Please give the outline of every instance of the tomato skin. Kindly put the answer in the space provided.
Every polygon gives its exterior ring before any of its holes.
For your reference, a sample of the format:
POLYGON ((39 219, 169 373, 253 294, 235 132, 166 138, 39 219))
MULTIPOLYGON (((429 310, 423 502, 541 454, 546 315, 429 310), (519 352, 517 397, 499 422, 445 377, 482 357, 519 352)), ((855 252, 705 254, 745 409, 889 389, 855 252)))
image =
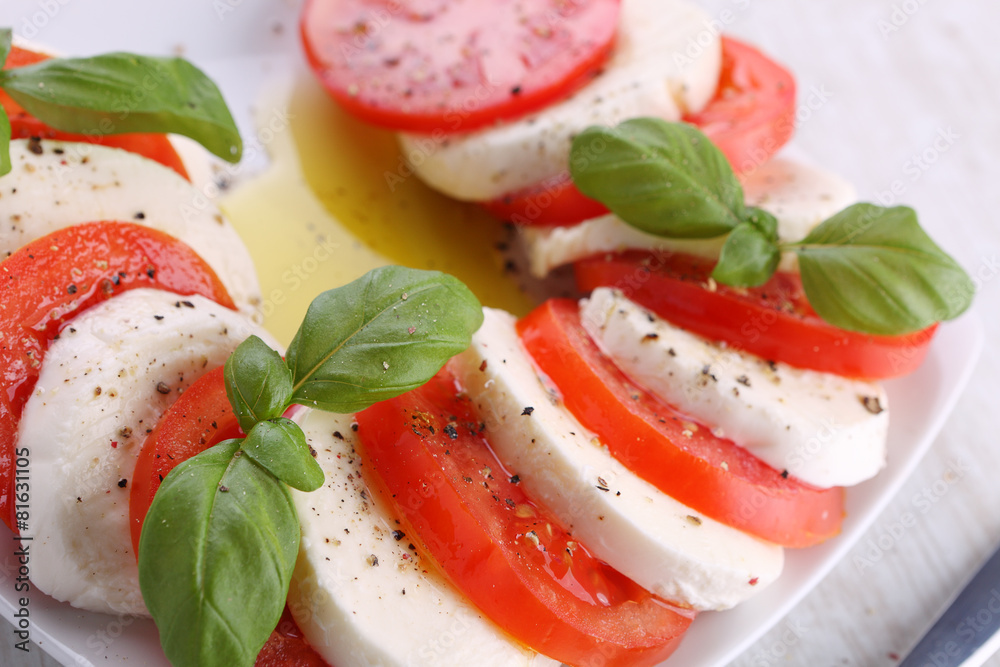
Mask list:
POLYGON ((45 352, 50 342, 78 313, 117 294, 136 288, 158 288, 184 295, 199 294, 235 310, 234 304, 213 270, 187 245, 161 232, 129 223, 97 222, 62 229, 25 245, 0 264, 0 366, 5 372, 0 378, 0 515, 10 528, 16 529, 13 498, 13 460, 18 424, 23 407, 33 390, 45 352))
POLYGON ((613 47, 621 0, 499 0, 489 3, 438 2, 407 5, 396 0, 306 0, 299 27, 309 64, 330 95, 347 110, 369 123, 395 130, 439 134, 470 131, 497 122, 517 118, 566 97, 587 83, 600 70, 613 47))
POLYGON ((581 326, 578 305, 573 300, 561 299, 545 302, 517 324, 522 343, 543 373, 560 389, 565 405, 585 427, 595 432, 614 457, 632 471, 678 501, 725 524, 785 547, 808 547, 838 535, 843 517, 843 488, 819 489, 783 475, 731 441, 712 435, 710 426, 699 425, 631 382, 599 349, 581 326))
MULTIPOLYGON (((0 89, 0 104, 7 113, 11 124, 12 139, 27 139, 32 137, 73 142, 83 142, 121 149, 142 155, 172 169, 185 179, 190 180, 184 164, 166 135, 130 133, 126 134, 96 134, 82 134, 64 132, 51 127, 31 115, 0 89)), ((34 52, 14 46, 4 66, 4 70, 33 64, 48 59, 47 55, 34 52)))
POLYGON ((714 261, 676 254, 628 251, 621 253, 597 256, 578 261, 574 266, 578 288, 588 292, 599 286, 617 287, 628 297, 678 326, 709 339, 719 341, 761 357, 795 366, 854 378, 883 379, 905 375, 917 369, 925 357, 937 326, 901 336, 877 336, 839 329, 819 318, 808 304, 798 274, 778 273, 762 287, 744 290, 718 285, 713 289, 706 289, 714 261))
MULTIPOLYGON (((722 65, 719 86, 713 99, 699 112, 685 116, 683 121, 696 125, 722 151, 737 174, 744 177, 753 172, 789 141, 794 131, 796 88, 793 76, 785 69, 754 48, 730 37, 722 36, 722 65)), ((606 214, 608 210, 602 204, 583 195, 573 184, 567 173, 545 183, 482 204, 495 217, 520 225, 547 226, 569 225, 606 214)))
POLYGON ((356 416, 364 460, 372 467, 372 486, 394 505, 408 535, 417 536, 424 549, 464 594, 491 619, 518 640, 548 656, 572 664, 588 664, 598 655, 604 665, 651 665, 663 660, 675 649, 695 614, 666 604, 589 554, 584 547, 576 544, 555 519, 529 500, 489 447, 478 415, 445 370, 423 387, 367 409, 356 416))
POLYGON ((244 436, 226 394, 223 366, 208 372, 192 384, 167 410, 143 442, 133 475, 129 504, 130 526, 133 550, 137 557, 142 525, 156 492, 164 479, 174 467, 191 457, 225 440, 244 436))

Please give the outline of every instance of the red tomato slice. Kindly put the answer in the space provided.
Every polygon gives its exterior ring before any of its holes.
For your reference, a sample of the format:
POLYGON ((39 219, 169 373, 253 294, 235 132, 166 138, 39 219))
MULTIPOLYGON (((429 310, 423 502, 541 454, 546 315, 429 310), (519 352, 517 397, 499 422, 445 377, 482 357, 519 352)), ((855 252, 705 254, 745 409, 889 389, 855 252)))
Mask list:
POLYGON ((255 667, 328 667, 328 663, 309 645, 286 606, 278 625, 259 654, 255 663, 255 667))
POLYGON ((492 452, 469 400, 457 393, 456 381, 444 370, 423 387, 357 414, 364 456, 373 469, 373 485, 394 504, 409 534, 417 535, 427 551, 459 589, 492 620, 518 640, 548 656, 572 664, 588 664, 598 656, 602 665, 651 665, 663 660, 674 650, 694 615, 666 604, 592 556, 544 510, 532 502, 492 452))
MULTIPOLYGON (((66 141, 84 142, 122 149, 142 155, 174 170, 185 179, 190 180, 182 161, 173 146, 165 135, 161 134, 79 134, 65 132, 54 129, 32 116, 0 89, 0 104, 8 114, 12 130, 12 139, 25 139, 33 137, 66 141)), ((8 69, 25 66, 48 59, 49 56, 14 46, 3 68, 8 69)))
POLYGON ((900 376, 916 370, 926 355, 937 325, 915 333, 899 336, 877 336, 838 329, 819 318, 808 304, 798 273, 778 273, 761 288, 741 289, 720 285, 705 289, 715 261, 680 255, 653 254, 642 251, 629 251, 622 253, 588 258, 574 264, 579 289, 589 292, 600 285, 619 288, 631 299, 679 326, 712 340, 721 341, 761 357, 799 367, 851 377, 876 379, 900 376))
MULTIPOLYGON (((796 90, 794 78, 789 72, 756 49, 725 35, 722 39, 722 67, 718 89, 713 99, 700 112, 686 116, 684 120, 697 126, 719 147, 738 174, 748 175, 765 162, 790 139, 794 131, 796 90)), ((587 198, 574 187, 568 173, 540 185, 485 203, 485 208, 498 218, 522 225, 549 226, 569 225, 608 213, 606 207, 594 200, 587 198)))
POLYGON ((752 173, 789 141, 795 129, 795 113, 796 87, 794 78, 790 72, 751 46, 728 37, 722 37, 723 61, 719 87, 713 100, 700 111, 686 116, 684 120, 697 126, 720 148, 736 171, 744 176, 752 173))
POLYGON ((172 469, 189 458, 227 439, 243 437, 237 418, 233 412, 226 393, 223 367, 218 367, 199 378, 170 406, 144 441, 135 468, 129 503, 130 525, 133 550, 137 557, 142 525, 156 492, 163 480, 172 469))
POLYGON ((782 474, 731 441, 713 436, 710 426, 700 425, 631 382, 598 348, 581 326, 577 302, 563 299, 545 302, 517 324, 522 342, 539 367, 560 390, 566 406, 585 427, 596 433, 617 460, 671 497, 720 522, 786 547, 808 547, 838 534, 843 516, 843 489, 818 489, 782 474))
POLYGON ((330 95, 347 110, 370 123, 396 130, 420 132, 463 132, 524 115, 571 94, 598 72, 611 50, 618 22, 620 0, 497 0, 490 2, 400 2, 396 0, 307 0, 301 16, 301 33, 309 63, 330 95))
POLYGON ((25 245, 0 264, 0 368, 5 369, 0 379, 0 518, 16 531, 15 507, 13 501, 13 460, 18 423, 24 405, 33 390, 47 346, 75 315, 100 302, 128 290, 144 287, 168 290, 181 295, 199 294, 235 310, 234 304, 213 270, 187 245, 161 232, 132 224, 100 222, 80 225, 59 230, 25 245))

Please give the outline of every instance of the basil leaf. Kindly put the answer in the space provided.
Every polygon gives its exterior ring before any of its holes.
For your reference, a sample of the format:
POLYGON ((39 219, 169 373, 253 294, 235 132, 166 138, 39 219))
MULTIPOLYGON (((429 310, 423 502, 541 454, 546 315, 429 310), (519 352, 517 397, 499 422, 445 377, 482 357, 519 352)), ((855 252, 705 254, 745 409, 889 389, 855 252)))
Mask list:
POLYGON ((770 213, 762 209, 755 207, 747 207, 745 215, 745 222, 749 223, 763 235, 769 241, 776 244, 778 240, 778 223, 776 217, 770 213))
POLYGON ((244 453, 284 483, 301 491, 310 492, 320 488, 326 480, 323 471, 312 455, 304 434, 299 425, 285 417, 257 423, 249 432, 242 445, 244 453))
POLYGON ((787 246, 797 253, 803 285, 808 300, 819 316, 828 322, 843 329, 882 335, 899 335, 925 328, 937 322, 957 317, 971 304, 974 288, 971 279, 955 261, 940 249, 920 227, 915 212, 907 207, 884 208, 870 204, 862 203, 851 206, 818 226, 803 241, 787 246))
POLYGON ((167 476, 155 496, 143 525, 139 551, 140 586, 145 602, 156 623, 165 655, 174 666, 229 667, 250 667, 281 617, 299 545, 299 524, 287 487, 239 451, 240 440, 227 440, 180 464, 167 476))
POLYGON ((11 28, 0 28, 0 67, 3 67, 12 49, 12 41, 13 33, 11 28))
POLYGON ((0 86, 30 113, 58 130, 94 135, 118 134, 127 132, 174 133, 190 137, 221 158, 235 163, 240 160, 242 144, 238 131, 219 90, 209 78, 192 64, 180 58, 157 58, 124 53, 112 53, 88 58, 54 59, 0 72, 0 86))
POLYGON ((570 155, 571 173, 575 184, 584 195, 600 201, 625 222, 649 233, 672 238, 709 238, 727 233, 743 221, 745 212, 743 190, 724 155, 708 138, 693 126, 681 123, 670 123, 654 118, 639 118, 626 121, 614 128, 590 127, 574 139, 570 155))
POLYGON ((12 165, 10 155, 10 145, 12 134, 12 130, 9 118, 4 108, 0 105, 0 176, 5 175, 11 171, 12 165))
POLYGON ((252 335, 240 344, 225 363, 224 374, 227 395, 244 433, 248 433, 259 422, 281 416, 291 402, 292 390, 291 374, 280 355, 257 336, 252 335))
POLYGON ((348 285, 322 293, 311 304, 301 326, 287 350, 286 363, 292 372, 294 387, 293 402, 337 413, 352 413, 420 386, 433 376, 450 357, 466 349, 483 319, 480 303, 462 282, 442 273, 390 266, 376 269, 348 285))
POLYGON ((765 233, 749 222, 744 222, 735 228, 726 239, 721 251, 719 259, 712 273, 712 278, 718 282, 737 287, 754 287, 764 284, 773 274, 780 259, 780 252, 776 244, 765 233))

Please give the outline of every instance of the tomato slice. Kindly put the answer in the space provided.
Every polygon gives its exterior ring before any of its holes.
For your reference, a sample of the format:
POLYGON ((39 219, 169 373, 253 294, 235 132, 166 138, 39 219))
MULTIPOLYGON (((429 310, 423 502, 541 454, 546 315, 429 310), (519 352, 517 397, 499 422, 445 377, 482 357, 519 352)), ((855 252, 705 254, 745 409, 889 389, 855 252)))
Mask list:
POLYGON ((130 526, 133 550, 137 557, 142 525, 156 492, 163 480, 172 469, 189 458, 227 439, 244 437, 237 418, 233 412, 226 393, 223 367, 218 367, 199 378, 170 406, 143 442, 134 472, 129 504, 130 526))
MULTIPOLYGON (((784 68, 754 48, 730 37, 722 36, 722 65, 719 86, 713 99, 700 112, 686 116, 684 120, 697 126, 719 147, 738 174, 748 175, 765 162, 789 141, 794 131, 796 86, 793 76, 784 68)), ((484 204, 485 208, 498 218, 522 225, 549 226, 569 225, 608 213, 605 206, 586 197, 576 189, 568 175, 564 174, 547 182, 484 204)))
POLYGON ((769 360, 780 361, 793 366, 857 378, 878 379, 902 376, 917 369, 926 355, 937 326, 901 336, 877 336, 839 329, 819 318, 807 302, 798 273, 777 272, 763 287, 742 289, 719 285, 707 288, 714 261, 678 254, 670 255, 628 250, 622 253, 592 257, 575 263, 576 280, 580 289, 588 292, 602 285, 622 289, 626 296, 676 325, 709 339, 725 343, 769 360))
POLYGON ((47 346, 76 314, 102 301, 128 290, 145 287, 169 290, 181 295, 199 294, 235 310, 234 304, 213 270, 187 245, 161 232, 132 224, 100 222, 80 225, 59 230, 25 245, 0 264, 0 368, 5 369, 0 379, 0 516, 12 529, 16 528, 13 494, 13 457, 19 419, 24 405, 33 390, 47 346))
POLYGON ((695 614, 669 606, 591 555, 542 508, 532 502, 491 451, 481 423, 468 398, 461 395, 453 378, 444 370, 423 387, 395 399, 380 403, 356 415, 364 456, 373 471, 373 487, 392 500, 408 534, 415 534, 440 568, 472 602, 513 637, 547 656, 572 664, 588 664, 598 655, 603 665, 646 665, 658 663, 674 650, 695 614))
POLYGON ((309 63, 330 95, 348 111, 373 124, 396 130, 420 132, 463 132, 524 115, 571 94, 594 77, 609 56, 617 29, 620 0, 502 0, 491 2, 399 2, 395 0, 307 0, 299 26, 309 63))
POLYGON ((729 440, 715 437, 710 426, 700 425, 631 382, 598 348, 582 327, 577 302, 564 299, 545 302, 517 324, 522 341, 540 369, 559 388, 566 406, 585 427, 596 433, 617 460, 667 494, 694 509, 725 524, 783 546, 806 548, 839 534, 843 513, 843 489, 819 489, 783 475, 729 440))
MULTIPOLYGON (((184 164, 165 134, 141 134, 135 133, 111 135, 107 134, 79 134, 60 131, 49 126, 31 115, 0 89, 0 104, 8 114, 12 130, 12 139, 25 139, 33 137, 56 140, 91 143, 125 150, 142 155, 174 170, 185 179, 190 180, 184 164)), ((13 46, 3 69, 8 69, 30 65, 48 59, 50 56, 13 46)))
POLYGON ((287 605, 278 624, 259 654, 255 662, 255 667, 328 667, 328 663, 309 645, 290 612, 287 605))

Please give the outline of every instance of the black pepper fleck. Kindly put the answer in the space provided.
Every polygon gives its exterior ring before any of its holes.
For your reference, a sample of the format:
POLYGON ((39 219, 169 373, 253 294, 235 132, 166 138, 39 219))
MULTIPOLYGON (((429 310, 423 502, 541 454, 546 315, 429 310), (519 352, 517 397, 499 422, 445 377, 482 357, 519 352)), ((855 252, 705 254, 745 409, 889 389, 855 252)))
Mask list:
POLYGON ((876 416, 885 410, 881 405, 879 397, 875 396, 862 396, 860 399, 862 404, 868 412, 876 416))

